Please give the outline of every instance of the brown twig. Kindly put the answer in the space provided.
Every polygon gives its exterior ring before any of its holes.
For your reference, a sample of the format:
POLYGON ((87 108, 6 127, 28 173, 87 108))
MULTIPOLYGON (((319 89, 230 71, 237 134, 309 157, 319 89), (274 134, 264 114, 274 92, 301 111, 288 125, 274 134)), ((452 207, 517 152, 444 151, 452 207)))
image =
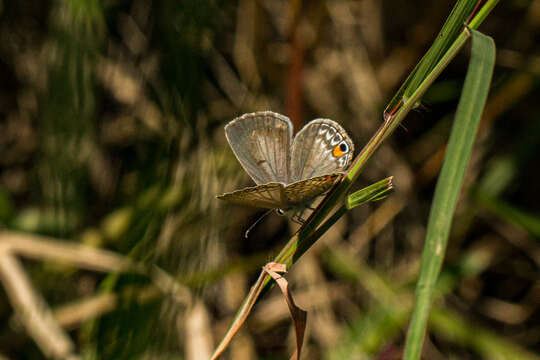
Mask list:
POLYGON ((74 353, 75 346, 69 337, 59 325, 54 318, 50 309, 43 298, 35 291, 20 262, 13 254, 11 254, 8 248, 0 244, 0 278, 10 302, 15 310, 28 333, 35 341, 38 346, 45 355, 57 359, 79 359, 79 356, 74 353))
POLYGON ((118 295, 114 293, 105 293, 97 295, 62 306, 54 310, 54 316, 57 322, 64 328, 71 329, 76 327, 81 323, 89 319, 98 317, 115 309, 118 299, 118 295))
POLYGON ((291 51, 291 55, 287 86, 287 112, 294 126, 294 129, 300 129, 302 124, 302 107, 303 103, 302 94, 302 74, 304 59, 304 48, 301 37, 298 31, 301 16, 302 2, 301 0, 295 0, 291 2, 290 12, 291 10, 291 21, 289 33, 289 40, 291 51))
POLYGON ((92 247, 65 241, 61 241, 51 237, 41 236, 19 232, 4 231, 0 233, 0 246, 8 250, 13 254, 17 254, 27 258, 39 260, 51 260, 71 264, 83 269, 105 272, 115 272, 125 270, 133 270, 135 266, 129 259, 106 250, 97 249, 92 247))

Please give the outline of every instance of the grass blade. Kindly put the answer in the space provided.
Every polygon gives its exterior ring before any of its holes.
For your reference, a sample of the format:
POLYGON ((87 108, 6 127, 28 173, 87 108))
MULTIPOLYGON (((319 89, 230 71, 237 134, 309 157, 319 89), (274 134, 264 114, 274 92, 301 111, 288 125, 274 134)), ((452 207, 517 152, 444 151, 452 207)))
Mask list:
POLYGON ((521 209, 503 200, 484 191, 478 189, 473 192, 474 197, 481 207, 486 209, 501 218, 502 220, 520 227, 535 237, 540 238, 540 218, 534 214, 521 209))
POLYGON ((368 202, 381 200, 388 196, 394 190, 392 182, 393 177, 389 177, 379 181, 369 186, 355 192, 347 197, 346 202, 346 206, 348 210, 368 202))
POLYGON ((419 359, 436 282, 443 262, 448 237, 457 200, 477 129, 483 110, 487 96, 494 66, 495 52, 495 45, 491 38, 472 30, 473 35, 471 59, 467 73, 463 90, 458 107, 443 166, 437 184, 429 219, 419 278, 416 289, 416 300, 407 338, 404 356, 405 360, 419 359))

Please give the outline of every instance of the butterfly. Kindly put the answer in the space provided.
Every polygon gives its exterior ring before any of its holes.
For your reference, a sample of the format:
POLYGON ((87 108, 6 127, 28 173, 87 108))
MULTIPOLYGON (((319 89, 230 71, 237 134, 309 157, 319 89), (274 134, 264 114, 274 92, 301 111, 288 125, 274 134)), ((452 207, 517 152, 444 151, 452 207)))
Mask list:
POLYGON ((351 163, 354 150, 354 144, 343 128, 331 119, 315 119, 307 123, 293 138, 293 126, 288 117, 270 111, 245 114, 230 121, 225 127, 226 138, 240 164, 255 182, 258 185, 218 195, 217 198, 236 204, 255 206, 268 209, 275 209, 279 215, 292 214, 291 218, 297 222, 303 222, 300 214, 319 196, 331 189, 351 163))

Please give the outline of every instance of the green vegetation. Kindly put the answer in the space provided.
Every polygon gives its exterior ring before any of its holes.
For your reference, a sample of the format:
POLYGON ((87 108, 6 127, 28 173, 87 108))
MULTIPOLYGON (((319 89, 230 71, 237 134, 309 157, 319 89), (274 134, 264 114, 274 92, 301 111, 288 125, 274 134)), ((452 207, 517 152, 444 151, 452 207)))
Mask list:
POLYGON ((0 51, 2 64, 0 152, 0 359, 209 359, 223 339, 224 359, 286 359, 294 352, 292 323, 282 296, 260 270, 269 260, 287 264, 289 287, 297 304, 308 312, 302 359, 479 359, 538 359, 538 264, 540 228, 538 166, 540 137, 538 91, 538 1, 422 1, 410 7, 399 1, 158 1, 111 2, 72 0, 40 3, 9 1, 0 3, 0 51), (355 141, 356 159, 342 180, 322 201, 301 228, 284 217, 269 215, 244 239, 244 232, 261 214, 258 210, 217 202, 216 194, 252 185, 225 141, 223 126, 239 114, 267 109, 288 115, 296 129, 311 118, 326 117, 339 121, 355 141))

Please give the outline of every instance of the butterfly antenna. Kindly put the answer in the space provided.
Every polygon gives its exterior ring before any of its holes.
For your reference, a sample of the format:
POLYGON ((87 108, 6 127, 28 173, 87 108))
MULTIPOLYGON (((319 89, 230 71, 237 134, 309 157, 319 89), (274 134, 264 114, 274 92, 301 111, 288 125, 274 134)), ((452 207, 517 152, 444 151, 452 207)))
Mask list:
POLYGON ((245 234, 245 238, 247 239, 250 231, 265 217, 273 211, 275 209, 271 209, 267 211, 262 215, 246 230, 245 234))

